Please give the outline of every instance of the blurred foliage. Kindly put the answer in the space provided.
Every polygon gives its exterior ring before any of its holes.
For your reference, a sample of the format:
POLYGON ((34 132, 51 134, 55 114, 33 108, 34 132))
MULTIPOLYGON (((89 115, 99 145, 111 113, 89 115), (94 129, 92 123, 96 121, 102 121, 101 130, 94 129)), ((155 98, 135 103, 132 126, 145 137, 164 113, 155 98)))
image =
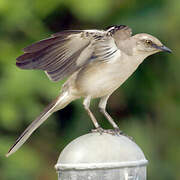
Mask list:
MULTIPOLYGON (((113 94, 109 101, 108 110, 124 132, 134 137, 135 141, 141 146, 149 162, 148 169, 148 179, 152 180, 156 179, 161 180, 180 180, 180 174, 179 168, 180 160, 180 59, 180 51, 178 50, 180 42, 180 1, 176 0, 92 0, 21 0, 13 1, 0 0, 0 110, 0 180, 33 179, 57 179, 54 167, 60 151, 73 139, 88 132, 93 126, 88 117, 81 104, 82 100, 78 100, 72 103, 64 109, 56 113, 36 131, 26 144, 16 153, 8 158, 4 157, 10 146, 25 128, 58 93, 63 82, 54 83, 49 81, 45 74, 41 71, 27 71, 18 69, 15 65, 15 58, 21 54, 21 49, 33 42, 47 37, 51 34, 66 29, 83 29, 98 28, 102 29, 113 24, 125 24, 132 27, 134 33, 146 32, 156 36, 164 42, 169 47, 173 50, 173 54, 160 53, 147 58, 144 62, 127 82, 113 94)), ((107 128, 111 128, 100 114, 97 109, 97 101, 92 102, 92 108, 102 125, 107 128)))

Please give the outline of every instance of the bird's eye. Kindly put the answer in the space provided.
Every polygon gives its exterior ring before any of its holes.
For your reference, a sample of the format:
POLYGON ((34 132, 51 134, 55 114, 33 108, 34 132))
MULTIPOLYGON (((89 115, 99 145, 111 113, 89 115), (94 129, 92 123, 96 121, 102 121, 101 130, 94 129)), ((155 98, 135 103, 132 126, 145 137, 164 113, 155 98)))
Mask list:
POLYGON ((145 40, 145 42, 146 44, 151 45, 152 43, 152 41, 150 40, 145 40))

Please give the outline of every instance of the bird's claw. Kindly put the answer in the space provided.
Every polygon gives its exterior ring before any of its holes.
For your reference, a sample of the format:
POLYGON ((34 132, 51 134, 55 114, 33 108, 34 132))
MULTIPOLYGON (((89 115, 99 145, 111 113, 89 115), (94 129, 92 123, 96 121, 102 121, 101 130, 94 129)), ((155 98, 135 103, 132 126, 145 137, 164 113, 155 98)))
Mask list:
POLYGON ((100 127, 99 127, 95 129, 92 129, 91 132, 92 132, 95 133, 93 132, 97 133, 97 132, 101 134, 105 133, 106 130, 100 127))
POLYGON ((123 132, 118 128, 116 128, 114 129, 115 135, 121 135, 126 137, 130 139, 131 140, 133 140, 133 137, 129 136, 123 132))
POLYGON ((129 136, 122 132, 119 128, 109 129, 104 129, 100 127, 99 128, 93 129, 90 131, 94 133, 94 132, 97 133, 97 132, 101 134, 105 133, 110 134, 116 136, 121 136, 119 135, 125 136, 131 140, 133 140, 133 138, 129 136))
POLYGON ((108 129, 107 128, 106 133, 116 136, 119 136, 125 134, 118 128, 114 128, 116 129, 108 129))
POLYGON ((95 129, 90 130, 92 131, 90 132, 96 132, 97 134, 97 132, 101 134, 105 133, 115 135, 120 135, 124 133, 118 128, 116 129, 104 129, 100 127, 99 127, 95 129))
POLYGON ((115 134, 118 135, 123 135, 124 134, 119 128, 115 128, 111 130, 114 131, 115 134))

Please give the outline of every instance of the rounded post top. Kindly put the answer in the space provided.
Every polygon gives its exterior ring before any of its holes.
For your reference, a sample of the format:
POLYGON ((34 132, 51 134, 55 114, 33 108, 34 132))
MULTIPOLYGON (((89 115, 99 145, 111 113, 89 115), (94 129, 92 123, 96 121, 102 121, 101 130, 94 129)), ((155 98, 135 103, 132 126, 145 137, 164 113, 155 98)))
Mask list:
POLYGON ((136 143, 129 138, 123 135, 118 136, 105 133, 101 133, 103 134, 93 132, 79 137, 67 145, 61 153, 59 157, 58 161, 55 167, 57 169, 83 169, 106 168, 127 167, 136 166, 144 166, 148 163, 142 151, 136 143))

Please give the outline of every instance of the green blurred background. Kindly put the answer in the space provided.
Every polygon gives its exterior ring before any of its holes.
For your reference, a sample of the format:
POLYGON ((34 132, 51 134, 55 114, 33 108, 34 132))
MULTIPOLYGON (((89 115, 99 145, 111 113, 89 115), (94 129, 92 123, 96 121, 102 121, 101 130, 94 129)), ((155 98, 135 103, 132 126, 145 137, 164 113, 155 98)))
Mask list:
MULTIPOLYGON (((180 180, 180 88, 180 44, 180 0, 85 0, 15 0, 17 1, 0 0, 0 180, 29 180, 33 179, 40 180, 58 179, 54 169, 59 153, 70 141, 79 136, 89 132, 93 127, 89 118, 83 108, 81 99, 72 103, 64 109, 51 116, 48 121, 40 127, 20 150, 8 158, 4 156, 10 146, 20 134, 35 118, 49 102, 57 96, 63 82, 54 83, 49 81, 45 74, 41 71, 29 71, 18 69, 15 65, 15 59, 22 53, 21 49, 33 42, 46 38, 51 34, 66 29, 103 29, 111 25, 118 24, 125 24, 132 27, 134 33, 146 32, 158 37, 163 43, 173 50, 173 54, 161 53, 148 57, 128 81, 121 86, 111 97, 108 104, 108 110, 125 133, 134 137, 135 141, 143 150, 149 162, 148 169, 148 180, 180 180)), ((98 111, 97 106, 98 101, 94 100, 91 106, 92 110, 104 128, 110 128, 110 126, 98 111)))

